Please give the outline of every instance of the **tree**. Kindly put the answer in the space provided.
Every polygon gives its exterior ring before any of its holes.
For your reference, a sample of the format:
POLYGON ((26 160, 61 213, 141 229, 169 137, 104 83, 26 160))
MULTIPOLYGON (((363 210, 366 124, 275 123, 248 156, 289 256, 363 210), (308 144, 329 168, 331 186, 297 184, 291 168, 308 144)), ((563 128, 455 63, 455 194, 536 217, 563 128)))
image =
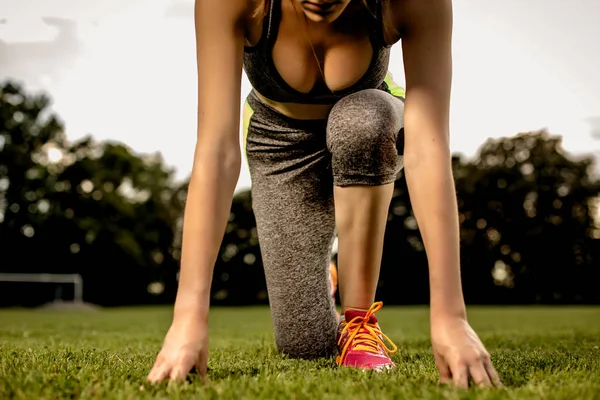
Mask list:
MULTIPOLYGON (((96 143, 89 137, 72 144, 66 142, 62 125, 53 114, 43 119, 50 101, 44 96, 27 96, 19 86, 8 83, 1 88, 0 115, 2 119, 0 165, 3 208, 3 220, 0 226, 3 250, 1 271, 6 272, 33 272, 78 273, 84 277, 84 300, 107 305, 153 302, 165 296, 165 285, 174 286, 177 264, 173 256, 173 246, 176 221, 182 210, 173 206, 173 171, 166 168, 160 155, 137 156, 121 143, 96 143)), ((35 303, 41 300, 30 296, 28 302, 35 303)))
POLYGON ((456 178, 464 252, 463 263, 463 281, 468 299, 475 302, 585 302, 598 301, 598 291, 586 282, 598 274, 598 259, 593 257, 592 247, 599 245, 592 238, 597 225, 591 208, 593 200, 598 198, 599 184, 590 174, 593 163, 592 157, 571 158, 562 149, 560 137, 549 135, 545 130, 487 141, 480 150, 478 158, 472 163, 467 165, 456 178))
MULTIPOLYGON (((600 231, 594 216, 599 196, 599 183, 592 176, 593 159, 589 157, 572 158, 562 149, 559 137, 540 131, 486 141, 475 160, 468 162, 457 156, 453 157, 453 172, 455 177, 461 227, 461 268, 465 297, 468 303, 591 303, 600 301, 600 295, 596 283, 600 277, 600 231)), ((427 303, 429 294, 427 261, 422 240, 415 220, 404 177, 396 182, 388 220, 381 274, 377 297, 389 304, 416 304, 427 303)))
POLYGON ((213 304, 241 305, 246 304, 266 304, 268 299, 265 276, 260 251, 255 218, 252 209, 252 200, 250 191, 243 191, 234 196, 229 220, 216 264, 211 291, 213 304))
POLYGON ((51 101, 45 95, 27 96, 20 86, 9 82, 0 87, 0 222, 0 237, 2 241, 2 270, 21 270, 38 261, 39 254, 35 254, 31 249, 45 247, 44 236, 35 234, 41 232, 51 207, 46 197, 53 189, 49 183, 51 171, 48 165, 58 155, 62 154, 66 148, 66 142, 62 124, 55 115, 48 115, 46 111, 51 101))

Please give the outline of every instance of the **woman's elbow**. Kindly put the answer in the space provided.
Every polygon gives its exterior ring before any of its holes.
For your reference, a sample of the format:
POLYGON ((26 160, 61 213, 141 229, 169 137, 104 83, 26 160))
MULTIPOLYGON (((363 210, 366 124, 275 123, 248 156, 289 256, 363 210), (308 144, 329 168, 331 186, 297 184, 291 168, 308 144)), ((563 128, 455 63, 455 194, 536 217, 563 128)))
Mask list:
POLYGON ((193 173, 197 173, 198 170, 210 170, 217 171, 228 176, 239 174, 241 167, 241 155, 240 146, 236 136, 235 141, 231 135, 222 135, 220 138, 211 140, 198 140, 196 146, 194 154, 194 164, 193 173))
POLYGON ((441 164, 446 165, 451 165, 451 154, 449 142, 443 135, 435 135, 439 138, 432 139, 429 135, 429 139, 419 138, 414 138, 411 140, 406 140, 404 148, 404 163, 405 169, 411 169, 423 165, 441 164))

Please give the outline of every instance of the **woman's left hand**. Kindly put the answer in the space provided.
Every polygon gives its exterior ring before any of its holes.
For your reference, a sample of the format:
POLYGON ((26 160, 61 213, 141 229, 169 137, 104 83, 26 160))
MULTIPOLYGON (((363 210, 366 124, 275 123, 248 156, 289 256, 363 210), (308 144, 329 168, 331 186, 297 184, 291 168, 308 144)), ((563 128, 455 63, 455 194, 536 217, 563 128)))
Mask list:
POLYGON ((450 318, 432 318, 431 329, 431 338, 436 365, 440 373, 441 381, 445 383, 454 382, 457 387, 468 388, 470 379, 478 386, 488 387, 501 386, 500 379, 491 362, 490 355, 475 332, 465 318, 454 317, 450 318))

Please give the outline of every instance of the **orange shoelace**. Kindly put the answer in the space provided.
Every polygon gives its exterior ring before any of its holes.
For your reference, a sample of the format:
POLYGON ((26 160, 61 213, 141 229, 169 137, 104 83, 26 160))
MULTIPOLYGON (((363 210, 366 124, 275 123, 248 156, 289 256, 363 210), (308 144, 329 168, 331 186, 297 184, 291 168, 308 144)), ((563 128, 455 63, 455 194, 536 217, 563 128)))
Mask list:
POLYGON ((354 350, 360 350, 372 353, 380 353, 381 347, 389 354, 393 354, 397 351, 397 347, 387 336, 383 334, 377 323, 370 323, 368 322, 373 315, 382 308, 383 302, 376 302, 370 308, 364 316, 357 316, 350 321, 345 323, 340 335, 338 342, 338 346, 340 345, 346 332, 349 335, 342 350, 336 360, 337 364, 341 365, 349 349, 354 345, 354 350), (387 347, 382 338, 386 340, 392 347, 391 349, 387 347))

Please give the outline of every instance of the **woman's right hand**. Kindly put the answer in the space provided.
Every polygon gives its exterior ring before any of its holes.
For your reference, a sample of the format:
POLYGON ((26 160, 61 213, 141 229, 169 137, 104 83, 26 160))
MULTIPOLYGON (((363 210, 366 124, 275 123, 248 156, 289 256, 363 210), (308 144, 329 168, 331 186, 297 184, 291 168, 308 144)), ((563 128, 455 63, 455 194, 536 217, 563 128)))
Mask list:
POLYGON ((206 377, 208 356, 208 328, 206 320, 199 317, 197 313, 191 314, 176 315, 167 333, 162 347, 157 357, 153 367, 147 378, 149 382, 156 383, 168 380, 185 380, 193 368, 200 375, 203 380, 206 377))
POLYGON ((210 287, 213 271, 230 213, 232 200, 241 167, 241 156, 239 140, 239 126, 242 72, 246 27, 253 0, 195 0, 194 12, 196 37, 198 100, 198 125, 193 168, 188 189, 184 216, 180 278, 173 321, 148 378, 152 383, 167 380, 183 380, 194 367, 203 378, 207 371, 208 347, 208 311, 210 287))

